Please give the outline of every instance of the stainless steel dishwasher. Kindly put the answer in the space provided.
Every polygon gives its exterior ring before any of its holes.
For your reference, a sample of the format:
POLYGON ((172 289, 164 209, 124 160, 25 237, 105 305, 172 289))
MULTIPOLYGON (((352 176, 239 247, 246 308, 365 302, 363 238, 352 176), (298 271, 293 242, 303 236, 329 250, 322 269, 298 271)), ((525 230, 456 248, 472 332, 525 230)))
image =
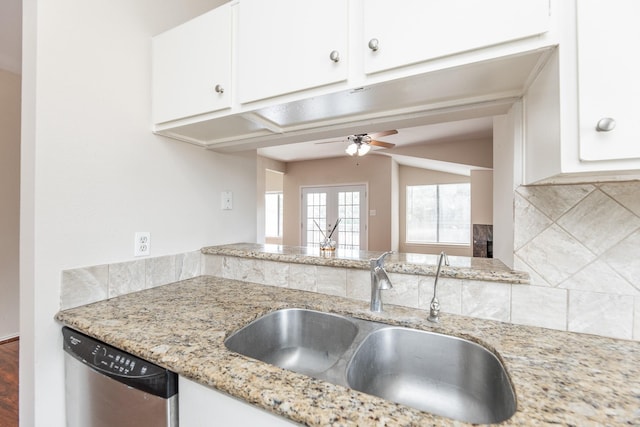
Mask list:
POLYGON ((147 427, 169 426, 174 427, 178 426, 177 377, 175 373, 94 339, 69 328, 63 327, 63 347, 65 352, 66 410, 68 427, 147 427))

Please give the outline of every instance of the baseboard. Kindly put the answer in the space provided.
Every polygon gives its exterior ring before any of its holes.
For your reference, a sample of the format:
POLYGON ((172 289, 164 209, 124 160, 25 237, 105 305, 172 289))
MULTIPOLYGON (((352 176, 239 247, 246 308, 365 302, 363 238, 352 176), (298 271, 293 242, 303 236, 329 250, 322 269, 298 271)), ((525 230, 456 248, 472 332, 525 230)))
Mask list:
POLYGON ((10 337, 6 337, 0 338, 0 345, 8 343, 19 340, 19 336, 12 336, 14 337, 8 336, 10 337))

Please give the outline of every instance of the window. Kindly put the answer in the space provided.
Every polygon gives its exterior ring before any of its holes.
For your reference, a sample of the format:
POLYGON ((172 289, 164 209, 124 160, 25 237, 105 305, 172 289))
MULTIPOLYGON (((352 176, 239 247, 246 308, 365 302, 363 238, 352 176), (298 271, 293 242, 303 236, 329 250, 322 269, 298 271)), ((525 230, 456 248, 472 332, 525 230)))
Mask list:
POLYGON ((283 206, 283 192, 267 192, 265 195, 265 233, 266 237, 282 237, 282 230, 283 222, 282 218, 283 206))
POLYGON ((447 184, 407 186, 406 197, 406 241, 413 243, 436 244, 470 244, 470 183, 459 183, 457 184, 447 184))

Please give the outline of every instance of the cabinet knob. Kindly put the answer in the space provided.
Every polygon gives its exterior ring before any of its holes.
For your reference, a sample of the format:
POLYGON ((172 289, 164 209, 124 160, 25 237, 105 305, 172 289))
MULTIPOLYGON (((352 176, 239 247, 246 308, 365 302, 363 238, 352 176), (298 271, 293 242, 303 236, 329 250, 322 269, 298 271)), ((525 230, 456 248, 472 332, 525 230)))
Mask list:
POLYGON ((220 94, 224 93, 224 89, 221 85, 217 84, 219 85, 216 85, 214 89, 215 91, 216 92, 220 94))
POLYGON ((379 47, 379 43, 378 39, 374 38, 369 41, 368 46, 372 51, 377 51, 379 47))
POLYGON ((340 57, 339 52, 335 50, 333 50, 330 54, 330 56, 329 56, 332 61, 337 63, 338 61, 339 63, 340 57))
POLYGON ((598 132, 607 132, 611 131, 615 128, 616 124, 616 121, 612 118, 606 117, 601 119, 600 119, 597 124, 596 129, 598 132))

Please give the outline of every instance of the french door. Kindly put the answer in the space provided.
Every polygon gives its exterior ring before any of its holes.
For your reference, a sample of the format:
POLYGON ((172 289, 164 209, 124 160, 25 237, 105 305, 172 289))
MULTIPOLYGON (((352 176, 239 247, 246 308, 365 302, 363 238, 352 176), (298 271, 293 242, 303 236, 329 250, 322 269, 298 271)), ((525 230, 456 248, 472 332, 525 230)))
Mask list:
POLYGON ((331 240, 335 240, 339 249, 358 250, 367 250, 366 215, 366 185, 349 185, 347 186, 307 187, 302 187, 301 237, 303 246, 319 246, 325 237, 331 235, 331 240))

